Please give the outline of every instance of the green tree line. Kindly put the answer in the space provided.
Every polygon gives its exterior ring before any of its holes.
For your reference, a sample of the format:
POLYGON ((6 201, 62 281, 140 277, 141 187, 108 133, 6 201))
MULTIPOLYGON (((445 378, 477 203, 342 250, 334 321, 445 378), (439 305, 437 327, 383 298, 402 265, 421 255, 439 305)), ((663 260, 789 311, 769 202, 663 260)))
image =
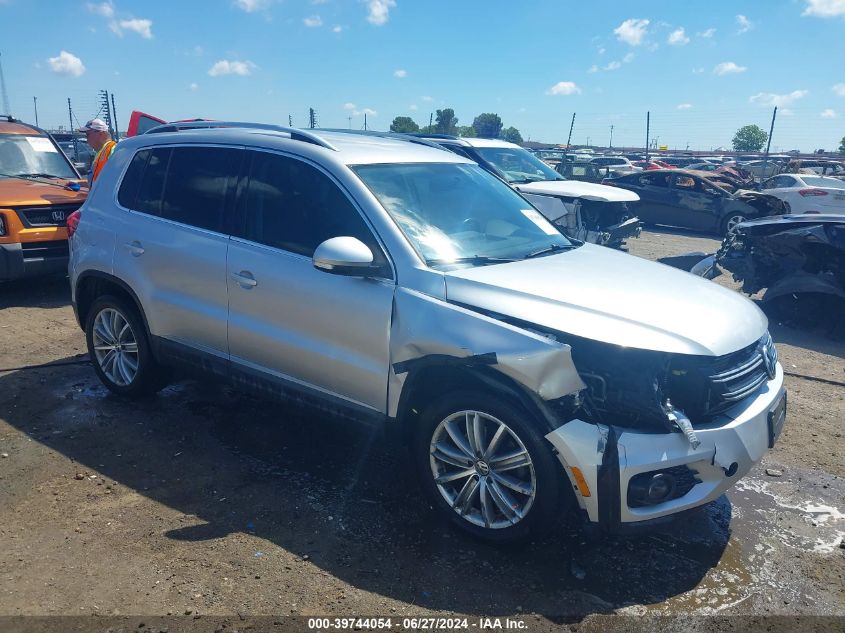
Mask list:
POLYGON ((512 126, 505 128, 499 115, 495 113, 483 113, 476 116, 471 126, 458 126, 458 120, 452 108, 436 109, 433 125, 419 126, 411 117, 403 116, 396 116, 390 126, 391 132, 405 133, 443 134, 466 137, 496 138, 515 143, 521 143, 523 139, 518 129, 512 126))

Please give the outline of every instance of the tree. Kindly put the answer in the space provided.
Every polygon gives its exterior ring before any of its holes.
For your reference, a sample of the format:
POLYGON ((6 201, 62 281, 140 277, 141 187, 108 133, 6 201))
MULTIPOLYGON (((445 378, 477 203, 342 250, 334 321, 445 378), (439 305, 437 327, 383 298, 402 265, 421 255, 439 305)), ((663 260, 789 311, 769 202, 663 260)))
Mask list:
POLYGON ((457 128, 458 118, 454 116, 454 110, 451 108, 441 109, 436 110, 434 130, 434 133, 442 134, 455 135, 457 134, 457 128))
POLYGON ((732 141, 734 151, 751 152, 756 152, 762 150, 768 138, 768 134, 757 125, 746 125, 737 131, 732 141))
POLYGON ((480 138, 499 138, 503 125, 500 117, 494 113, 483 113, 474 118, 473 127, 480 138))
POLYGON ((503 130, 501 134, 502 139, 509 142, 514 143, 522 143, 523 139, 518 129, 512 126, 503 130))
POLYGON ((398 133, 414 133, 419 132, 420 129, 417 123, 413 121, 410 117, 404 116, 396 116, 390 126, 390 131, 398 133))
POLYGON ((845 137, 843 137, 840 143, 839 152, 843 154, 845 154, 845 137))
POLYGON ((475 129, 471 126, 458 126, 458 135, 465 138, 472 138, 477 136, 475 129))

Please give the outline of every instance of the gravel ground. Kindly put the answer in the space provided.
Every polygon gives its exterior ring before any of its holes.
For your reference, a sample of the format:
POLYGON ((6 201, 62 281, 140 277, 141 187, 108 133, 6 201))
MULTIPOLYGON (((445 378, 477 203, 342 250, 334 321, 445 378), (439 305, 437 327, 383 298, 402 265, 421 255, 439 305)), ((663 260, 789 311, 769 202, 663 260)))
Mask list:
MULTIPOLYGON (((67 365, 0 373, 0 616, 57 615, 118 616, 130 631, 154 616, 180 615, 180 622, 218 623, 212 616, 232 618, 228 631, 255 615, 408 616, 455 614, 477 622, 484 616, 515 616, 531 630, 553 629, 561 622, 583 631, 618 627, 600 615, 683 616, 661 623, 688 626, 691 615, 744 615, 752 619, 704 620, 709 628, 740 630, 761 627, 841 630, 845 608, 845 459, 842 448, 845 401, 840 383, 845 379, 845 343, 818 329, 797 328, 772 318, 772 333, 788 376, 790 416, 777 446, 751 474, 722 499, 667 527, 636 537, 595 539, 566 522, 548 539, 517 547, 496 548, 467 539, 433 517, 408 473, 404 454, 375 434, 328 416, 235 393, 207 383, 182 381, 150 400, 129 404, 108 395, 79 355, 85 352, 84 338, 73 319, 66 279, 52 279, 0 285, 0 369, 58 361, 67 365), (772 616, 840 616, 836 619, 759 619, 772 616)), ((630 253, 650 259, 692 251, 713 252, 716 240, 678 232, 652 231, 631 242, 630 253)), ((36 620, 0 621, 2 630, 36 630, 36 620)), ((622 620, 647 626, 651 619, 622 620)))

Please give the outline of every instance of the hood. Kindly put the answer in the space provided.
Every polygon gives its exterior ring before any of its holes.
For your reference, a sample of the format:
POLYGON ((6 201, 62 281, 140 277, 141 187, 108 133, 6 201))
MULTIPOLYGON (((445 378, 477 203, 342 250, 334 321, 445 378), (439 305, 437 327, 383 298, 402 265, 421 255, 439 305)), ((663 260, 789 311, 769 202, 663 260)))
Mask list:
MULTIPOLYGON (((0 178, 0 206, 5 208, 21 206, 31 206, 51 204, 64 204, 83 203, 87 196, 87 189, 83 188, 80 192, 75 192, 65 189, 60 186, 54 186, 40 182, 15 178, 0 178)), ((66 179, 40 179, 60 185, 70 181, 66 179)), ((83 181, 74 180, 71 182, 78 182, 84 187, 88 185, 83 181)))
POLYGON ((543 181, 514 185, 518 191, 532 194, 578 198, 602 202, 635 202, 640 200, 639 196, 634 192, 616 187, 574 180, 563 180, 561 181, 543 181))
POLYGON ((758 307, 740 294, 686 272, 591 244, 587 244, 570 251, 518 262, 464 269, 445 273, 448 301, 503 315, 576 336, 623 346, 672 353, 715 356, 731 353, 751 344, 764 335, 768 320, 758 307))

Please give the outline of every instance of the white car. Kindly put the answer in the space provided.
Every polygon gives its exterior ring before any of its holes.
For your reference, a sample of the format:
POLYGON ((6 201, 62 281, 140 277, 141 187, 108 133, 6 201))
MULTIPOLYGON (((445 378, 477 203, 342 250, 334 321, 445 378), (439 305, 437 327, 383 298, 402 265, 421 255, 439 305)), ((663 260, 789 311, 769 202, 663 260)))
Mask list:
POLYGON ((845 182, 833 177, 804 174, 782 174, 764 181, 761 188, 766 193, 779 198, 789 205, 790 212, 794 214, 813 213, 824 213, 845 214, 845 182))

